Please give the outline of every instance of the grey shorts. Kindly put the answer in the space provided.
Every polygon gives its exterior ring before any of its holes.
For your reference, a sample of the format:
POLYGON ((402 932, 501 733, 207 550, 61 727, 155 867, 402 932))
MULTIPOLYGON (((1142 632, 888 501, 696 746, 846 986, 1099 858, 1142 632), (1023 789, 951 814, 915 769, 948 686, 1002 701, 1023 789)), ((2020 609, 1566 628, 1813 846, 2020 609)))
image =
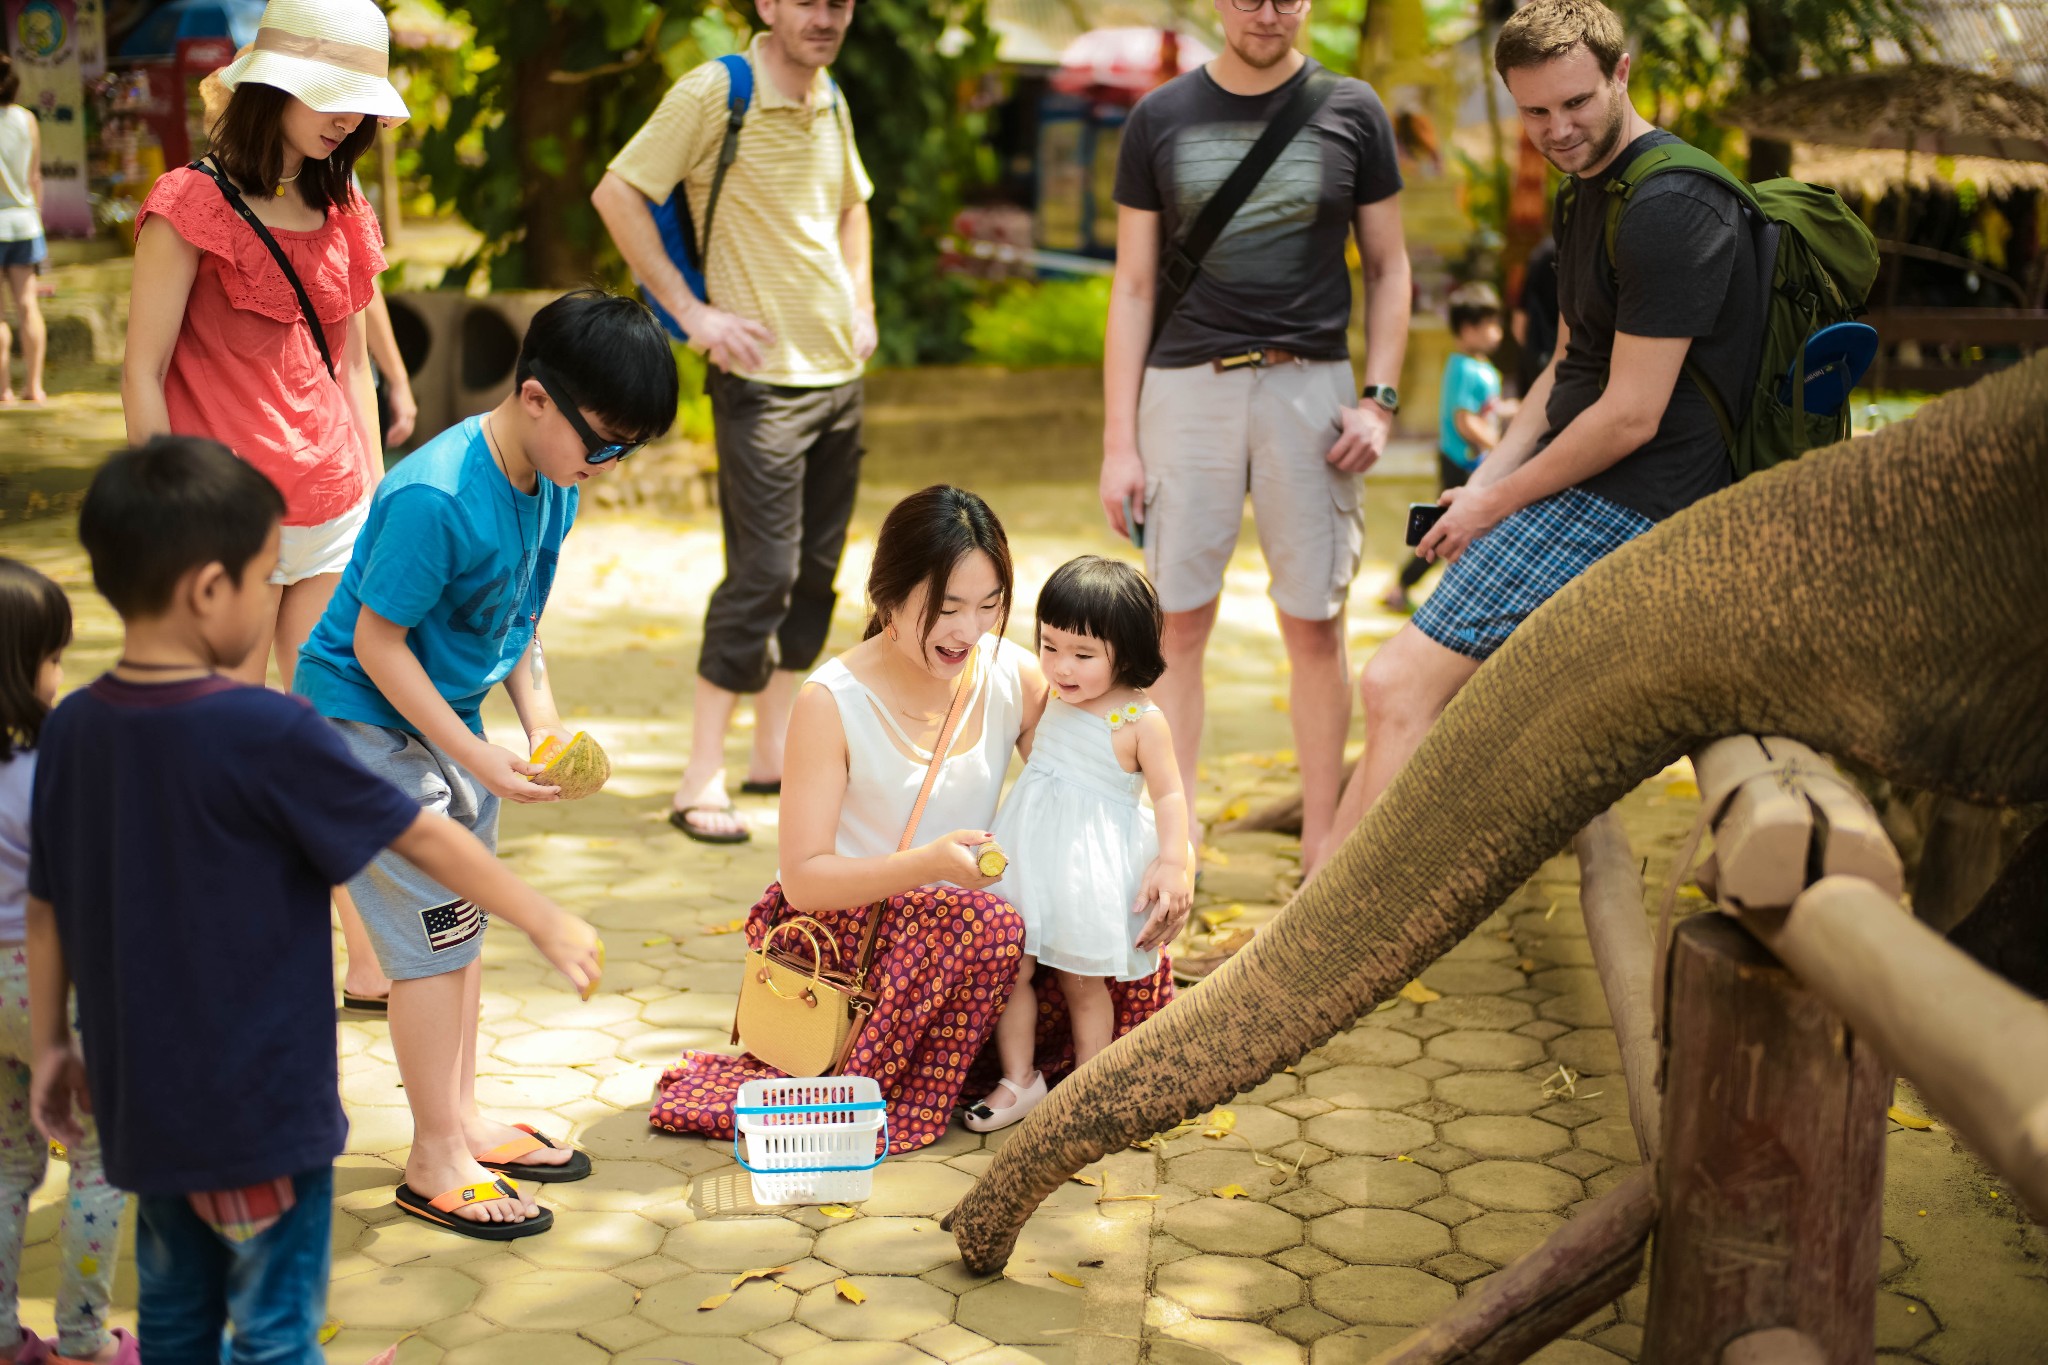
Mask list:
POLYGON ((1269 596, 1282 613, 1304 620, 1330 620, 1343 610, 1363 549, 1362 477, 1333 469, 1325 458, 1341 435, 1341 409, 1356 404, 1348 361, 1296 362, 1262 368, 1245 367, 1218 374, 1211 366, 1145 370, 1140 400, 1139 446, 1146 473, 1145 557, 1164 611, 1192 611, 1218 598, 1239 534, 1248 492, 1270 578, 1269 596))
MULTIPOLYGON (((347 888, 371 938, 383 973, 393 980, 419 979, 462 969, 479 958, 488 917, 481 909, 445 888, 396 853, 385 850, 348 884, 347 888)), ((329 719, 349 750, 366 768, 413 796, 423 809, 440 813, 464 826, 495 853, 500 801, 440 748, 406 732, 366 723, 329 719)))

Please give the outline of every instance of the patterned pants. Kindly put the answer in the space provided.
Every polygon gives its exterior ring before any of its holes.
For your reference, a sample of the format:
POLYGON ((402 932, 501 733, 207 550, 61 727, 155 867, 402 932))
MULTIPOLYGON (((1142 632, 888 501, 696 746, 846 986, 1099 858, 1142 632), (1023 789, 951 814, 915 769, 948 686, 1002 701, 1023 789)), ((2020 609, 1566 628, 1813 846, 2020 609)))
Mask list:
MULTIPOLYGON (((925 1147, 942 1136, 1012 987, 1023 936, 1022 918, 1006 901, 989 893, 936 884, 890 898, 877 937, 871 982, 880 990, 878 1004, 845 1067, 846 1073, 877 1078, 886 1104, 893 1154, 925 1147)), ((650 1123, 661 1130, 730 1140, 734 1132, 732 1109, 741 1082, 783 1074, 752 1057, 692 1051, 662 1076, 650 1123)), ((1173 993, 1169 966, 1163 959, 1158 974, 1138 983, 1110 983, 1118 1037, 1167 1003, 1173 993)), ((1063 1003, 1041 984, 1038 1059, 1050 1082, 1071 1066, 1071 1043, 1063 1003)), ((749 915, 746 930, 749 948, 757 948, 769 928, 795 914, 773 884, 749 915)), ((813 915, 833 933, 844 962, 857 956, 867 908, 813 915)))
MULTIPOLYGON (((31 1050, 26 957, 22 944, 0 945, 0 1342, 12 1344, 20 1339, 17 1300, 23 1244, 31 1195, 43 1182, 48 1160, 48 1143, 33 1127, 29 1111, 31 1050)), ((98 1138, 90 1117, 84 1118, 84 1140, 69 1149, 69 1197, 60 1226, 61 1275, 56 1310, 59 1354, 75 1358, 90 1356, 108 1343, 106 1319, 115 1267, 116 1243, 126 1195, 108 1184, 102 1171, 98 1138)))

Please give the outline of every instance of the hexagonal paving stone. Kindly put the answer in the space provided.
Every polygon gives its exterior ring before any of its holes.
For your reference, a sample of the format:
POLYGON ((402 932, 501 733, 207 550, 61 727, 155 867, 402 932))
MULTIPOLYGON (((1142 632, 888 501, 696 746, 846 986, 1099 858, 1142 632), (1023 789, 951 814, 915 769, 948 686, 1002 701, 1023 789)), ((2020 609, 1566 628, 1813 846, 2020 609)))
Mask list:
POLYGON ((988 1339, 955 1324, 949 1324, 916 1336, 909 1344, 944 1361, 960 1361, 987 1349, 993 1344, 988 1339))
POLYGON ((614 1212, 643 1213, 664 1204, 687 1202, 688 1182, 677 1170, 653 1161, 635 1160, 605 1160, 595 1162, 592 1173, 587 1179, 550 1185, 545 1192, 548 1203, 567 1209, 614 1212))
MULTIPOLYGON (((1223 1107, 1233 1115, 1229 1132, 1235 1133, 1255 1149, 1264 1150, 1298 1140, 1300 1132, 1297 1120, 1266 1106, 1239 1103, 1223 1107)), ((1214 1131, 1205 1114, 1196 1119, 1203 1129, 1190 1132, 1172 1141, 1165 1150, 1169 1156, 1182 1155, 1211 1146, 1234 1146, 1237 1142, 1205 1137, 1203 1131, 1214 1131)))
MULTIPOLYGON (((1250 1322, 1222 1321, 1194 1317, 1165 1324, 1160 1330, 1164 1335, 1151 1339, 1145 1358, 1152 1365, 1211 1365, 1220 1360, 1235 1365, 1300 1365, 1301 1347, 1267 1328, 1250 1322)), ((986 1365, 1038 1365, 1035 1358, 999 1362, 991 1361, 986 1365)), ((979 1360, 962 1365, 984 1365, 979 1360)))
POLYGON ((1544 1212, 1493 1212, 1460 1224, 1455 1230, 1454 1238, 1459 1251, 1503 1267, 1538 1245, 1564 1223, 1556 1214, 1544 1212))
POLYGON ((492 1055, 515 1066, 566 1067, 598 1058, 613 1056, 619 1041, 595 1029, 545 1029, 500 1041, 491 1050, 492 1055))
POLYGON ((1614 1032, 1611 1028, 1580 1028, 1552 1040, 1547 1046, 1551 1058, 1584 1076, 1614 1075, 1621 1071, 1621 1062, 1614 1032))
POLYGON ((1514 1071, 1472 1071, 1444 1077, 1433 1084, 1434 1096, 1473 1114, 1529 1114, 1546 1104, 1540 1080, 1514 1071))
POLYGON ((823 1284, 805 1294, 797 1307, 797 1319, 813 1329, 838 1340, 874 1340, 898 1342, 953 1320, 956 1299, 945 1291, 917 1279, 862 1275, 847 1276, 867 1297, 858 1306, 839 1297, 833 1283, 823 1284))
POLYGON ((559 1333, 512 1333, 481 1340, 452 1350, 441 1358, 442 1365, 604 1365, 610 1358, 609 1353, 573 1334, 559 1333))
POLYGON ((1250 1258, 1204 1254, 1180 1260, 1161 1268, 1155 1276, 1155 1293, 1171 1298, 1202 1317, 1241 1320, 1260 1320, 1301 1301, 1303 1281, 1286 1271, 1265 1261, 1250 1258))
POLYGON ((1326 1163, 1310 1171, 1310 1179, 1319 1188, 1355 1207, 1378 1207, 1407 1208, 1443 1193, 1443 1179, 1435 1172, 1415 1162, 1401 1162, 1364 1157, 1350 1157, 1326 1163))
POLYGON ((740 1219, 710 1219, 688 1224, 669 1233, 661 1252, 697 1269, 734 1272, 750 1268, 795 1262, 809 1255, 814 1239, 809 1230, 781 1218, 748 1218, 740 1219))
POLYGON ((1492 1272, 1496 1268, 1487 1262, 1465 1254, 1454 1252, 1428 1261, 1424 1268, 1431 1273, 1452 1283, 1461 1285, 1492 1272))
POLYGON ((543 1270, 487 1286, 475 1304, 475 1312, 513 1331, 576 1331, 588 1325, 631 1313, 636 1295, 632 1285, 602 1272, 586 1270, 543 1270))
POLYGON ((633 1213, 581 1211, 566 1211, 557 1215, 555 1228, 543 1235, 520 1240, 512 1247, 518 1256, 546 1268, 609 1270, 654 1254, 662 1245, 665 1231, 658 1225, 633 1213))
POLYGON ((1640 1152, 1632 1125, 1626 1119, 1606 1118, 1578 1128, 1573 1135, 1578 1146, 1616 1161, 1634 1163, 1640 1160, 1640 1152))
POLYGON ((959 1254, 951 1235, 941 1230, 937 1222, 926 1219, 865 1217, 823 1230, 818 1237, 814 1256, 853 1274, 918 1275, 957 1259, 959 1254))
POLYGON ((1592 1027, 1610 1027, 1612 1022, 1604 996, 1596 985, 1592 990, 1578 989, 1545 1001, 1538 1009, 1543 1019, 1573 1028, 1592 1027))
POLYGON ((1392 1067, 1400 1066, 1421 1056, 1421 1043, 1413 1037, 1387 1029, 1357 1027, 1321 1046, 1316 1052, 1336 1064, 1351 1064, 1392 1067))
POLYGON ((1452 1195, 1443 1195, 1414 1206, 1413 1211, 1449 1226, 1454 1227, 1478 1215, 1483 1211, 1476 1205, 1452 1195))
POLYGON ((1435 1134, 1429 1124, 1405 1116, 1377 1110, 1340 1110, 1306 1121, 1304 1132, 1309 1141, 1343 1154, 1396 1155, 1433 1142, 1435 1134))
POLYGON ((1430 1091, 1426 1080, 1407 1073, 1382 1067, 1339 1064, 1308 1078, 1305 1087, 1306 1093, 1340 1107, 1398 1110, 1426 1099, 1430 1091))
POLYGON ((1518 1070, 1542 1061, 1544 1057, 1544 1045, 1532 1039, 1504 1031, 1458 1030, 1430 1040, 1425 1046, 1430 1057, 1453 1063, 1464 1070, 1518 1070))
POLYGON ((958 1326, 998 1343, 1030 1346, 1068 1340, 1065 1330, 1080 1324, 1084 1293, 1047 1280, 1042 1286, 1005 1278, 960 1295, 955 1320, 958 1326))
POLYGON ((1535 1019, 1535 1008, 1526 1003, 1492 995, 1449 995, 1423 1006, 1422 1016, 1447 1024, 1456 1029, 1511 1030, 1535 1019))
POLYGON ((1390 1209, 1367 1208, 1339 1210, 1314 1221, 1308 1232, 1316 1244, 1345 1261, 1355 1264, 1415 1265, 1451 1250, 1450 1232, 1441 1223, 1415 1213, 1390 1209))
POLYGON ((697 1273, 664 1280, 645 1291, 636 1312, 671 1333, 689 1337, 740 1337, 790 1320, 801 1298, 795 1290, 771 1281, 752 1280, 733 1291, 731 1275, 720 1273, 697 1273), (700 1310, 699 1305, 723 1292, 732 1296, 715 1309, 700 1310))
POLYGON ((1200 1197, 1165 1212, 1160 1223, 1168 1233, 1200 1251, 1263 1257, 1300 1243, 1303 1233, 1299 1219, 1268 1204, 1200 1197))
POLYGON ((1553 1342, 1528 1358, 1528 1365, 1625 1365, 1623 1358, 1584 1341, 1567 1339, 1553 1342))
POLYGON ((1411 1334, 1411 1329, 1398 1326, 1362 1325, 1333 1336, 1326 1337, 1313 1344, 1311 1356, 1314 1365, 1368 1365, 1388 1348, 1398 1344, 1411 1334))
POLYGON ((891 1159, 874 1171, 872 1194, 860 1206, 864 1214, 871 1217, 904 1216, 939 1217, 953 1208, 974 1184, 973 1176, 940 1163, 899 1161, 891 1159))
POLYGON ((1422 983, 1446 996, 1477 996, 1502 994, 1522 988, 1528 983, 1520 972, 1511 967, 1485 962, 1463 962, 1440 959, 1421 973, 1422 983))
MULTIPOLYGON (((1271 1166, 1260 1166, 1258 1156, 1239 1145, 1205 1144, 1205 1150, 1162 1162, 1166 1181, 1199 1195, 1221 1186, 1237 1183, 1249 1190, 1270 1190, 1271 1166)), ((1282 1159, 1289 1170, 1293 1166, 1296 1149, 1289 1146, 1265 1159, 1282 1159)), ((1147 1191, 1131 1187, 1128 1182, 1111 1177, 1110 1184, 1115 1193, 1142 1193, 1147 1191)), ((1303 1175, 1313 1168, 1317 1153, 1312 1150, 1304 1160, 1303 1175)), ((1089 1192, 1078 1203, 1091 1206, 1095 1192, 1089 1192)))
POLYGON ((1457 1292, 1450 1284, 1415 1268, 1377 1266, 1351 1266, 1319 1277, 1310 1285, 1314 1305, 1348 1322, 1414 1326, 1427 1322, 1456 1302, 1457 1292))
POLYGON ((1449 1122, 1443 1129, 1444 1140, 1470 1150, 1477 1155, 1531 1159, 1544 1157, 1568 1147, 1573 1139, 1567 1130, 1536 1119, 1519 1116, 1477 1115, 1449 1122))
POLYGON ((774 1365, 775 1357, 770 1353, 746 1342, 734 1339, 667 1336, 647 1343, 614 1359, 638 1365, 653 1365, 657 1362, 689 1361, 691 1365, 774 1365))
POLYGON ((1447 1179, 1450 1192, 1487 1208, 1508 1211, 1539 1211, 1559 1209, 1583 1197, 1583 1184, 1564 1172, 1528 1161, 1487 1160, 1451 1173, 1447 1179))

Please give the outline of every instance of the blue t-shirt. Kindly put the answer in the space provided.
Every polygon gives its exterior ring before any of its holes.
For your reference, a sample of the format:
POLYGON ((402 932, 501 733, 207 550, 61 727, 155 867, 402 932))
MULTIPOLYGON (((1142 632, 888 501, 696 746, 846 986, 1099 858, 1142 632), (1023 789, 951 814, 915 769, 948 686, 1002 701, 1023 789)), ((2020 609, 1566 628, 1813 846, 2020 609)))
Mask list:
POLYGON ((1440 412, 1440 450, 1459 467, 1470 471, 1480 463, 1479 455, 1457 431, 1454 415, 1460 410, 1482 413, 1501 396, 1501 377, 1496 368, 1485 360, 1454 351, 1447 362, 1441 385, 1440 412))
POLYGON ((510 673, 529 646, 555 577, 561 544, 576 517, 578 492, 541 479, 534 494, 521 493, 502 473, 483 434, 481 418, 473 417, 451 428, 400 463, 380 485, 351 557, 327 609, 301 652, 293 687, 323 715, 419 733, 383 696, 356 659, 354 640, 360 607, 408 630, 407 643, 442 697, 475 734, 483 734, 480 711, 484 696, 510 673))
POLYGON ((88 1081, 110 1183, 145 1195, 234 1189, 328 1165, 344 1149, 347 1126, 340 1102, 332 993, 330 888, 351 878, 419 817, 417 801, 358 765, 326 722, 301 700, 218 677, 141 685, 106 675, 62 701, 42 729, 32 802, 29 892, 50 904, 73 981, 88 1081))

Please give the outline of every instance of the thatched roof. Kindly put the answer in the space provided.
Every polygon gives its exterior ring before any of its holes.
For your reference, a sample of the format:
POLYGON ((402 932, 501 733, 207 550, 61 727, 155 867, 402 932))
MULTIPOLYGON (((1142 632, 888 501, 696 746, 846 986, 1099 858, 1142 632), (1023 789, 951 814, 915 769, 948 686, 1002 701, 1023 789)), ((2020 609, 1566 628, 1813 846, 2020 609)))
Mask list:
MULTIPOLYGON (((2048 7, 2039 0, 1918 0, 1916 16, 1928 31, 1930 42, 1925 56, 1933 61, 2015 81, 2038 91, 2048 92, 2048 7)), ((1879 43, 1877 59, 1887 63, 1904 62, 1904 55, 1879 43)))
POLYGON ((1721 113, 1721 120, 1757 136, 1850 147, 1910 149, 1936 156, 1970 155, 2048 162, 2048 96, 2011 80, 1945 66, 1919 64, 1794 81, 1735 102, 1721 113))
POLYGON ((1792 173, 1795 178, 1875 199, 1904 182, 1919 188, 1937 188, 1967 183, 1984 193, 2003 194, 2026 189, 2048 190, 2048 163, 1964 156, 1951 158, 1917 155, 1909 159, 1902 151, 1858 149, 1794 143, 1792 173))

